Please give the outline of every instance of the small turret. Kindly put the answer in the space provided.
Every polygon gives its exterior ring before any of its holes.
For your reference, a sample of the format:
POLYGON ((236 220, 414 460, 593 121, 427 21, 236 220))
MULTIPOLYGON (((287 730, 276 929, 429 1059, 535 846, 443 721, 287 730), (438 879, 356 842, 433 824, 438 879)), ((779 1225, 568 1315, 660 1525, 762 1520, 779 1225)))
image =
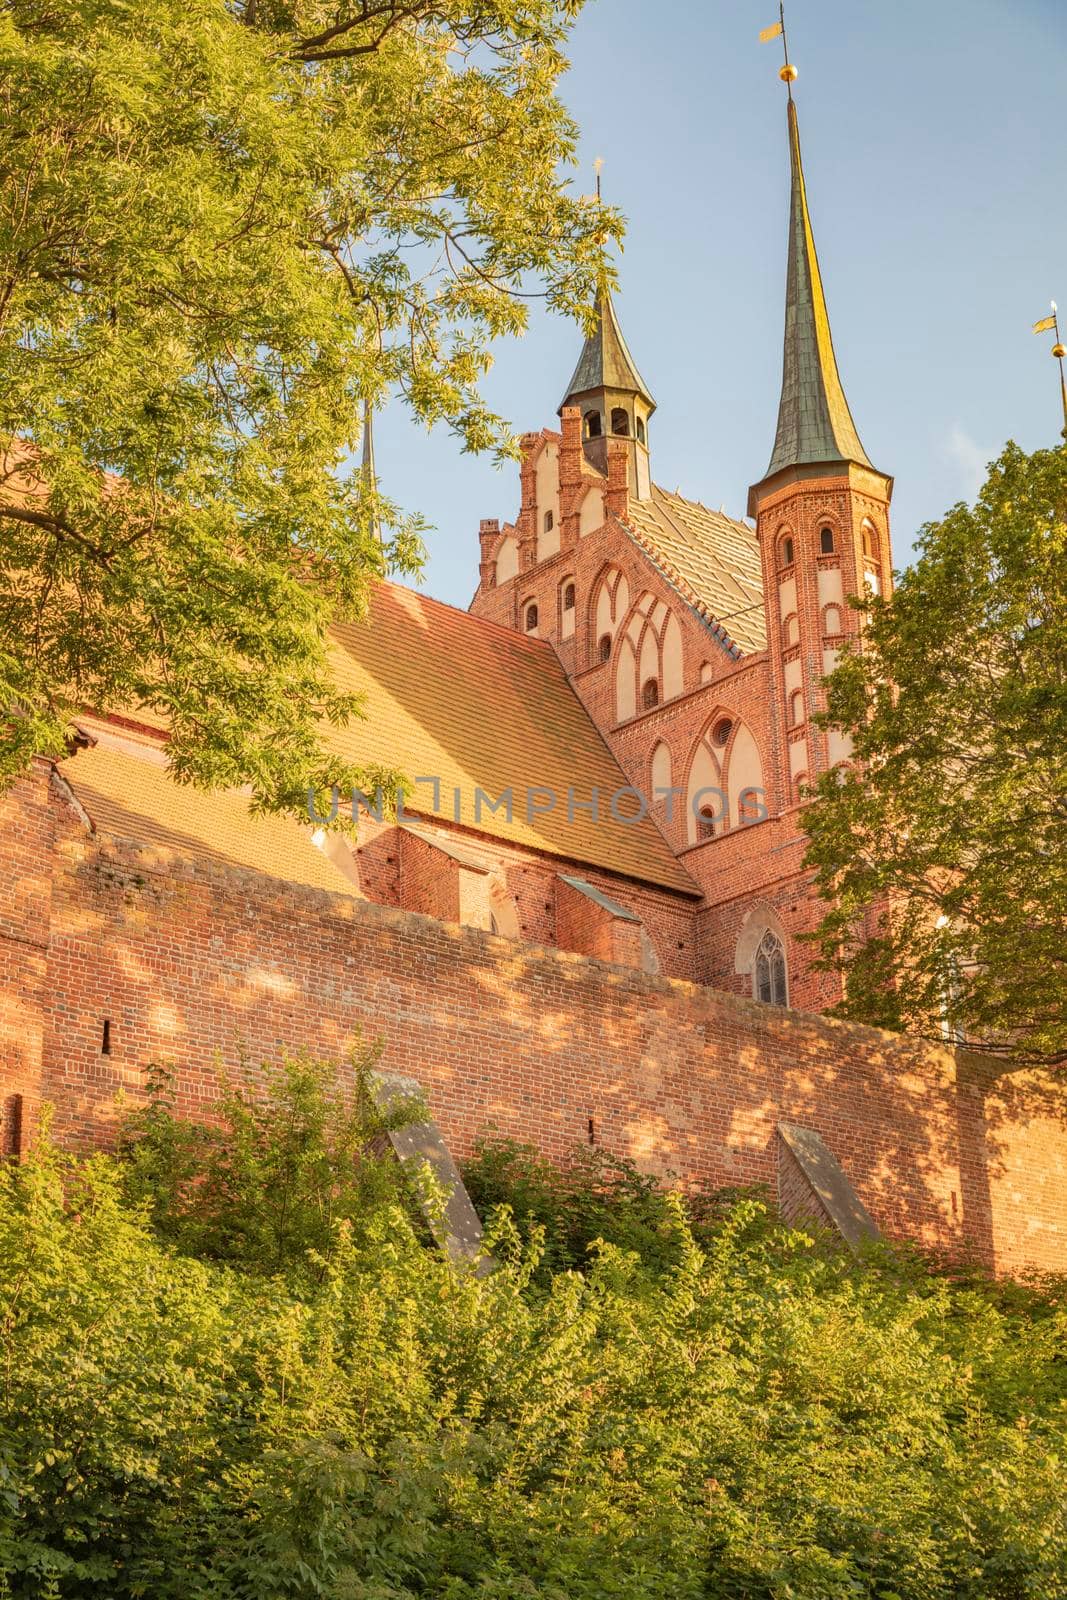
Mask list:
POLYGON ((560 415, 567 406, 577 406, 581 412, 583 448, 590 462, 607 475, 607 439, 625 440, 628 447, 628 469, 630 493, 639 499, 649 499, 651 491, 648 444, 648 421, 656 406, 627 346, 617 318, 610 290, 604 285, 597 294, 595 331, 587 337, 574 373, 559 409, 560 415))

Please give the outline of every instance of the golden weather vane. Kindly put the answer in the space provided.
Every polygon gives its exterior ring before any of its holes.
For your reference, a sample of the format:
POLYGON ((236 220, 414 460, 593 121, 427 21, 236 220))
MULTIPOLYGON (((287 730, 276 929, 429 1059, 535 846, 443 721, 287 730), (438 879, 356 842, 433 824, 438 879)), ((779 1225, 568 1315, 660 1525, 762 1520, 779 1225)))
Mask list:
POLYGON ((1067 346, 1062 342, 1058 325, 1058 314, 1056 302, 1051 303, 1051 315, 1034 322, 1032 331, 1036 334, 1051 331, 1054 335, 1054 341, 1051 352, 1059 363, 1061 401, 1064 421, 1063 436, 1067 440, 1067 381, 1065 377, 1064 360, 1067 355, 1067 346))
POLYGON ((792 84, 798 77, 797 68, 790 62, 789 57, 784 18, 784 0, 779 1, 779 21, 761 31, 758 38, 761 43, 769 42, 781 36, 783 47, 784 64, 779 71, 779 76, 786 85, 790 100, 792 96, 792 84))

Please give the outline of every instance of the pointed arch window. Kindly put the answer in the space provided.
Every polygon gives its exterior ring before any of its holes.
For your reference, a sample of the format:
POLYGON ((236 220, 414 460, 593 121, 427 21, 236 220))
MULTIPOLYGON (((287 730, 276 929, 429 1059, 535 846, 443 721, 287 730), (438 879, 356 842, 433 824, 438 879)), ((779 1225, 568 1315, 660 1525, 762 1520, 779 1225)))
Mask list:
POLYGON ((629 436, 630 429, 629 416, 625 408, 617 407, 611 410, 611 431, 614 436, 629 436))
POLYGON ((612 650, 612 637, 610 633, 605 633, 600 638, 598 644, 598 658, 601 663, 606 663, 610 658, 612 650))
POLYGON ((636 420, 636 437, 643 445, 646 441, 646 431, 644 419, 638 416, 636 420))
POLYGON ((766 929, 756 950, 753 968, 753 997, 760 1002, 785 1007, 787 1003, 787 976, 784 946, 779 936, 771 929, 766 929))
POLYGON ((643 683, 641 699, 643 709, 653 709, 659 702, 659 689, 657 679, 650 678, 643 683))
POLYGON ((602 434, 602 421, 600 411, 593 409, 584 414, 585 434, 587 438, 599 438, 602 434))
POLYGON ((525 613, 525 632, 530 633, 534 632, 538 629, 539 615, 537 603, 531 603, 526 606, 525 613))
POLYGON ((823 526, 820 531, 820 553, 824 555, 833 554, 835 550, 835 543, 833 530, 828 526, 823 526))
POLYGON ((780 565, 784 567, 792 566, 794 562, 794 542, 792 536, 786 535, 781 541, 779 548, 780 561, 780 565))

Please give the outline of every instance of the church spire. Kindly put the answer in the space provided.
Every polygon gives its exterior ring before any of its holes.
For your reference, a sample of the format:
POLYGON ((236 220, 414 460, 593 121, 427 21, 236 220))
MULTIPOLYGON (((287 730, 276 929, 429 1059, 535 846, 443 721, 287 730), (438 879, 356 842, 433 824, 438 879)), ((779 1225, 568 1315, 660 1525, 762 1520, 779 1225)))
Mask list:
POLYGON ((872 467, 856 431, 839 375, 808 207, 800 147, 796 106, 790 93, 787 110, 792 175, 782 388, 775 445, 765 479, 789 468, 847 462, 872 467))
MULTIPOLYGON (((363 430, 362 457, 360 471, 363 489, 368 498, 377 496, 378 485, 375 464, 373 436, 373 409, 368 399, 363 402, 363 430)), ((372 530, 379 544, 384 543, 380 518, 376 509, 373 516, 372 530)))
POLYGON ((655 402, 637 369, 620 327, 609 286, 602 282, 596 298, 596 328, 586 339, 575 370, 559 410, 568 405, 579 405, 596 392, 611 389, 641 400, 646 416, 655 410, 655 402))

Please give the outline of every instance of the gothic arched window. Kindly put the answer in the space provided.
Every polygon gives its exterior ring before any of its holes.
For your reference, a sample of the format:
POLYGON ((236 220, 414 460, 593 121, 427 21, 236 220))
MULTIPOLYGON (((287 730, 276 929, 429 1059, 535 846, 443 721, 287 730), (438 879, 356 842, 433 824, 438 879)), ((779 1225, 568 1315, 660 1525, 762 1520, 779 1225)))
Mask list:
POLYGON ((584 417, 586 438, 600 438, 602 431, 602 424, 600 412, 596 410, 589 410, 584 417))
POLYGON ((753 997, 763 1003, 787 1006, 787 987, 785 953, 782 941, 773 930, 768 929, 764 934, 756 950, 753 968, 753 997))
POLYGON ((565 611, 572 610, 575 608, 576 596, 575 585, 572 583, 567 583, 563 589, 562 606, 565 611))
POLYGON ((612 637, 609 633, 605 633, 600 637, 598 645, 598 657, 600 662, 607 662, 610 658, 612 650, 612 637))
POLYGON ((613 435, 628 436, 630 431, 628 413, 623 407, 612 408, 611 417, 611 430, 613 435))
POLYGON ((640 417, 636 418, 636 435, 639 442, 646 443, 646 433, 644 420, 640 417))
POLYGON ((536 604, 530 604, 526 607, 525 616, 525 630, 529 633, 535 631, 538 627, 538 608, 536 604))
POLYGON ((835 545, 833 529, 825 525, 820 531, 820 554, 830 554, 834 553, 835 545))
POLYGON ((794 561, 794 542, 792 537, 787 535, 782 539, 780 547, 780 564, 787 567, 792 565, 794 561))
POLYGON ((658 681, 654 678, 649 678, 642 687, 642 705, 645 710, 653 708, 658 704, 659 698, 658 681))

